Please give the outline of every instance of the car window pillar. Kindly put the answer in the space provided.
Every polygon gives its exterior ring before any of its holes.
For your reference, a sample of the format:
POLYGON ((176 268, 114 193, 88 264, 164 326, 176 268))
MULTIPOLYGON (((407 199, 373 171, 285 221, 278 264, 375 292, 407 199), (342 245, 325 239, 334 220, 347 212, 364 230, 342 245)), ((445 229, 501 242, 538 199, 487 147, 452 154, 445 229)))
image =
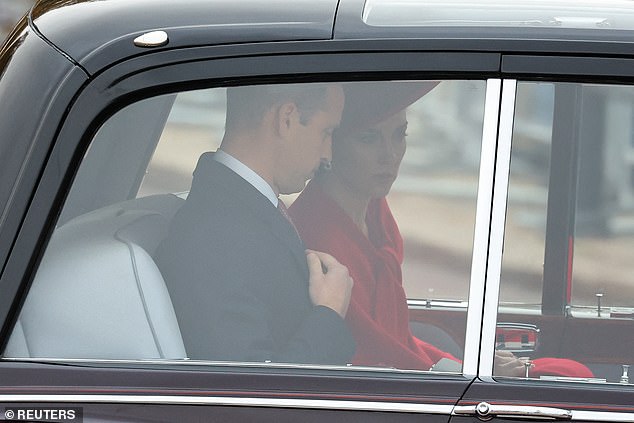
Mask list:
POLYGON ((497 316, 505 221, 511 150, 515 109, 515 102, 517 81, 510 79, 502 81, 499 118, 495 159, 495 172, 493 181, 488 187, 493 187, 491 213, 491 225, 489 234, 488 255, 486 262, 486 289, 480 293, 484 292, 484 306, 482 314, 482 328, 480 358, 477 374, 481 377, 488 377, 492 375, 494 351, 495 333, 497 316))
POLYGON ((485 289, 486 265, 493 191, 491 189, 495 174, 495 155, 497 144, 498 124, 502 83, 500 79, 488 79, 487 84, 485 102, 478 194, 476 209, 476 219, 470 281, 469 298, 463 369, 463 373, 467 375, 476 375, 478 371, 478 346, 481 334, 481 324, 483 316, 483 293, 485 289))
POLYGON ((572 264, 574 237, 574 217, 576 205, 577 163, 578 142, 581 132, 579 122, 585 122, 581 97, 583 88, 577 84, 555 84, 555 100, 551 152, 551 160, 549 182, 544 265, 542 299, 542 314, 547 315, 564 315, 569 301, 571 292, 572 264))

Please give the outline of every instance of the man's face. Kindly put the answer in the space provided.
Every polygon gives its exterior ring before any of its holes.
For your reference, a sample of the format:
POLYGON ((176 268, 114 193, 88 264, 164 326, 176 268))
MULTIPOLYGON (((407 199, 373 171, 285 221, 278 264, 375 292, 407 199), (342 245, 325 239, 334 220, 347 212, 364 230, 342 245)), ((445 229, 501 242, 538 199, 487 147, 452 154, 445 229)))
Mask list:
POLYGON ((325 105, 315 112, 303 123, 299 112, 293 122, 293 130, 290 137, 286 139, 281 154, 283 155, 277 177, 277 186, 280 194, 289 194, 299 192, 304 188, 306 181, 312 178, 323 160, 331 160, 332 133, 339 126, 344 105, 344 96, 343 89, 337 85, 329 86, 325 105))

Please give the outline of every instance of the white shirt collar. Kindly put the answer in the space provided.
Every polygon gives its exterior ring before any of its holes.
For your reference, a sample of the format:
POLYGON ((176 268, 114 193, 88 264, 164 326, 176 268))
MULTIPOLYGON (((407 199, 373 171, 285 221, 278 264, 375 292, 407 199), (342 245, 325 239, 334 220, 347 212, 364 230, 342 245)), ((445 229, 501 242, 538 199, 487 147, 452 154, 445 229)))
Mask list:
POLYGON ((213 156, 214 160, 228 167, 252 185, 268 199, 276 208, 278 205, 278 199, 270 185, 259 175, 243 163, 231 155, 219 149, 218 149, 213 156))

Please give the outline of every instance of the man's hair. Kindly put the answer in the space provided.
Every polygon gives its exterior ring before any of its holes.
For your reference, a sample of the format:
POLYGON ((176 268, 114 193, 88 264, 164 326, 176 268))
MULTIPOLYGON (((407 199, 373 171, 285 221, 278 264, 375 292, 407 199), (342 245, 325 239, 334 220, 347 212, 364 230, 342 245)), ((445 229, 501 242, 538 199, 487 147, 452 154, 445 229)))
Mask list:
POLYGON ((328 89, 331 84, 321 83, 310 83, 308 84, 262 85, 234 87, 227 88, 226 125, 227 130, 235 129, 241 127, 253 127, 259 123, 267 111, 274 107, 290 101, 296 105, 300 114, 300 122, 305 125, 318 110, 324 110, 326 106, 328 89))

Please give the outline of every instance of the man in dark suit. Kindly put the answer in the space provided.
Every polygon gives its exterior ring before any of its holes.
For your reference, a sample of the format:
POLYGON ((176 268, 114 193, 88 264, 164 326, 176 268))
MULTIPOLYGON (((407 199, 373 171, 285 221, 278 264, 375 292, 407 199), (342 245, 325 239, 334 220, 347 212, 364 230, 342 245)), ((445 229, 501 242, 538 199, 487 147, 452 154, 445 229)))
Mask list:
POLYGON ((354 343, 343 319, 347 310, 352 282, 345 267, 326 253, 307 251, 283 209, 278 208, 278 195, 299 192, 318 168, 321 162, 330 160, 332 131, 339 125, 344 101, 342 87, 332 84, 292 85, 237 87, 228 89, 226 127, 220 150, 202 155, 198 163, 188 198, 174 219, 168 235, 159 248, 156 260, 166 280, 180 326, 188 356, 193 359, 328 364, 347 364, 354 353, 354 343))

